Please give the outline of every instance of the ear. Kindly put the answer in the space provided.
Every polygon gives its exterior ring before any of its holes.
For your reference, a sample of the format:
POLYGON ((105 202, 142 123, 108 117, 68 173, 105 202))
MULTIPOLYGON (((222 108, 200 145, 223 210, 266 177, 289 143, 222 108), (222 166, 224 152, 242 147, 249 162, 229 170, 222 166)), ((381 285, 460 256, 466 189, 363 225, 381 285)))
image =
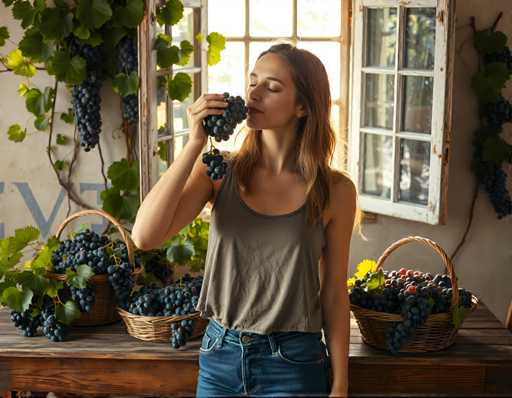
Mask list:
POLYGON ((305 108, 302 104, 300 104, 296 106, 296 116, 299 118, 301 118, 307 115, 305 108))

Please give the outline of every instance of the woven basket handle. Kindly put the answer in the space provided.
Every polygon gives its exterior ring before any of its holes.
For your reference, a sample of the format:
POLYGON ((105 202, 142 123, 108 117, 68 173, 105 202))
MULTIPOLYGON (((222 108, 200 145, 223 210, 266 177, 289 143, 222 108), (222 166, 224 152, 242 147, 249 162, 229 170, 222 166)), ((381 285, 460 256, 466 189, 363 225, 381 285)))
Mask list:
POLYGON ((57 239, 60 239, 60 236, 64 228, 73 220, 86 215, 98 215, 110 221, 117 229, 120 233, 122 238, 126 245, 128 253, 128 257, 130 264, 133 264, 134 268, 134 272, 138 273, 139 271, 137 265, 134 260, 134 254, 133 243, 131 240, 130 236, 124 228, 113 216, 106 212, 102 210, 96 209, 87 209, 75 213, 66 218, 59 226, 57 230, 56 235, 57 239))
POLYGON ((419 236, 408 236, 397 241, 390 245, 383 253, 377 261, 377 270, 381 269, 383 263, 393 251, 406 244, 412 242, 420 242, 430 247, 440 255, 451 279, 452 288, 451 303, 453 309, 458 305, 458 298, 459 300, 457 277, 456 277, 453 264, 443 249, 435 242, 427 238, 419 236))

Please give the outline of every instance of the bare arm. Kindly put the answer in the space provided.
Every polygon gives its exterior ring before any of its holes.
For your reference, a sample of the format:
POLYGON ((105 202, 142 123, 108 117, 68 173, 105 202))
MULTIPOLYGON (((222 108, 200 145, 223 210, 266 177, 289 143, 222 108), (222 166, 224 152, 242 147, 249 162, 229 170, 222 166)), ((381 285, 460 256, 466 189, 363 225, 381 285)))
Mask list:
POLYGON ((227 104, 224 100, 222 95, 212 94, 204 94, 186 110, 191 128, 190 138, 184 148, 166 172, 161 177, 144 199, 137 213, 135 223, 132 230, 132 239, 138 248, 144 250, 150 250, 158 247, 196 217, 211 197, 213 190, 212 182, 206 174, 206 167, 202 162, 201 153, 207 141, 207 136, 201 121, 208 115, 222 114, 227 104))

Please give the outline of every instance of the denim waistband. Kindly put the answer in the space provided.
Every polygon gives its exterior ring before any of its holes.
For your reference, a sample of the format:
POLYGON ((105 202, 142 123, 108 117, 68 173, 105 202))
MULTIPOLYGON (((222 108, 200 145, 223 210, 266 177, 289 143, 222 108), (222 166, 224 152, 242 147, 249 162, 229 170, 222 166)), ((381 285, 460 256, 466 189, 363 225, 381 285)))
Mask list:
POLYGON ((322 332, 308 332, 296 331, 274 332, 267 334, 263 334, 245 331, 241 331, 227 328, 214 319, 210 318, 207 328, 209 333, 214 337, 222 336, 219 343, 222 344, 223 341, 228 341, 237 344, 249 345, 262 343, 266 344, 270 343, 272 347, 276 343, 284 341, 288 339, 301 336, 302 337, 316 338, 321 339, 322 337, 322 332))

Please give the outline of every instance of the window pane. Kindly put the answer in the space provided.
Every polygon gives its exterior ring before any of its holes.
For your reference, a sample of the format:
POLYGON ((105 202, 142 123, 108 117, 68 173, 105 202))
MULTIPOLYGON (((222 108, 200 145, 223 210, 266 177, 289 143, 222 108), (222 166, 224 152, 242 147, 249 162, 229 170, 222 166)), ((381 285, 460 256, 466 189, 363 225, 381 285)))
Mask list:
POLYGON ((423 205, 427 205, 428 201, 429 170, 430 162, 430 142, 402 139, 400 141, 400 181, 399 200, 415 203, 423 205))
POLYGON ((159 174, 160 176, 167 170, 168 166, 169 156, 168 158, 169 145, 169 141, 167 140, 165 141, 158 142, 158 152, 159 174))
POLYGON ((184 135, 183 135, 175 137, 174 142, 175 143, 174 148, 174 159, 176 159, 181 151, 182 151, 184 147, 188 140, 188 134, 184 135))
MULTIPOLYGON (((292 20, 293 16, 292 7, 292 0, 250 0, 250 35, 262 37, 290 37, 292 34, 292 20)), ((226 23, 225 15, 222 20, 226 23)))
MULTIPOLYGON (((182 40, 187 40, 193 45, 195 44, 194 37, 193 8, 184 8, 184 12, 183 17, 177 24, 171 27, 172 39, 173 44, 178 46, 182 40)), ((190 57, 189 62, 184 66, 189 67, 194 66, 194 54, 192 53, 190 57)), ((175 65, 174 68, 179 68, 183 66, 179 65, 175 65)))
POLYGON ((158 76, 157 79, 157 104, 159 105, 163 102, 165 102, 167 97, 167 93, 166 80, 167 82, 166 76, 158 76))
POLYGON ((380 9, 369 8, 367 11, 366 35, 367 33, 366 57, 365 66, 372 66, 391 67, 395 65, 396 39, 397 13, 397 8, 378 8, 380 9))
POLYGON ((256 61, 258 56, 264 51, 268 49, 270 46, 274 44, 275 43, 270 41, 268 42, 250 42, 249 47, 249 72, 252 70, 256 61))
POLYGON ((186 110, 194 101, 193 95, 194 89, 194 83, 197 77, 196 74, 189 74, 192 80, 192 89, 190 95, 182 102, 177 100, 173 100, 173 131, 176 132, 189 128, 186 114, 186 110))
POLYGON ((364 134, 364 150, 363 183, 363 192, 366 194, 375 195, 385 199, 390 199, 391 189, 393 177, 393 167, 392 163, 393 145, 393 141, 392 137, 372 134, 364 134))
POLYGON ((245 35, 245 1, 239 0, 208 0, 208 32, 212 32, 215 31, 227 37, 240 37, 245 35), (229 23, 225 22, 229 19, 229 23))
POLYGON ((305 49, 313 53, 321 60, 325 67, 328 75, 331 92, 331 98, 336 101, 340 96, 340 78, 341 74, 340 61, 340 53, 341 49, 339 43, 323 42, 299 42, 297 47, 305 49))
POLYGON ((411 76, 404 76, 404 83, 403 105, 402 118, 402 131, 419 132, 429 134, 431 133, 432 109, 433 85, 433 78, 429 77, 411 76))
POLYGON ((435 43, 435 33, 436 17, 435 8, 407 8, 407 24, 405 42, 406 47, 405 54, 405 67, 417 69, 433 69, 434 65, 435 43))
POLYGON ((341 31, 341 10, 342 0, 324 0, 320 2, 317 0, 299 0, 297 6, 298 17, 297 26, 299 36, 327 37, 332 36, 339 36, 341 31))
POLYGON ((364 109, 364 127, 375 127, 393 129, 394 89, 394 75, 365 74, 365 95, 363 99, 364 109))
POLYGON ((160 103, 159 103, 157 107, 157 127, 159 135, 160 136, 168 135, 169 133, 167 123, 167 103, 168 102, 164 101, 160 103))
POLYGON ((244 44, 240 42, 230 42, 226 42, 226 47, 221 53, 221 61, 217 64, 208 68, 208 92, 213 93, 222 93, 227 91, 236 95, 245 95, 244 80, 244 44))

